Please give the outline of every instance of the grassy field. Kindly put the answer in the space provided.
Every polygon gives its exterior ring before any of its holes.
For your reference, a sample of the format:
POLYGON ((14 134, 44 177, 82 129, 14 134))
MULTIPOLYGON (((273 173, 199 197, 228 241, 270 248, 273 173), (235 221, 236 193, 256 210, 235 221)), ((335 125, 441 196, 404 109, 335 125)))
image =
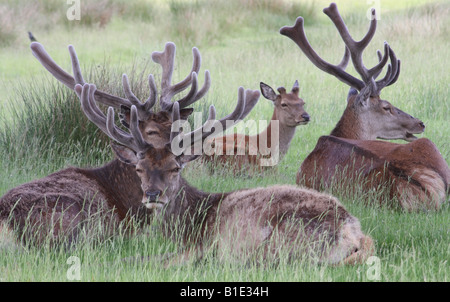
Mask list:
MULTIPOLYGON (((50 0, 37 2, 5 0, 0 5, 0 196, 16 186, 69 166, 93 167, 102 165, 113 157, 107 141, 81 114, 75 95, 53 79, 31 54, 27 33, 29 29, 60 65, 70 71, 70 60, 67 49, 68 43, 74 45, 88 81, 96 83, 101 89, 121 94, 120 77, 122 73, 132 74, 131 79, 139 97, 146 99, 145 76, 152 72, 158 81, 161 72, 150 58, 151 52, 163 50, 165 42, 172 41, 177 45, 176 65, 174 81, 183 79, 192 65, 192 46, 198 47, 202 55, 202 67, 199 78, 202 84, 204 70, 210 70, 213 85, 201 104, 196 104, 196 110, 203 110, 210 104, 215 104, 219 116, 231 110, 236 99, 238 86, 258 90, 260 80, 273 87, 284 86, 290 89, 296 79, 300 84, 300 94, 313 121, 306 126, 300 126, 286 156, 275 170, 255 178, 235 177, 224 172, 208 175, 207 170, 194 164, 185 169, 184 176, 193 185, 205 191, 218 192, 276 184, 295 184, 295 174, 302 161, 314 147, 319 137, 330 132, 344 110, 348 87, 329 75, 320 71, 309 61, 292 41, 277 32, 282 26, 293 25, 297 16, 305 17, 306 35, 316 51, 329 62, 338 62, 343 54, 343 44, 330 20, 320 11, 330 3, 324 0, 316 1, 261 0, 197 1, 177 0, 135 1, 131 4, 121 0, 81 0, 81 21, 68 21, 66 15, 69 6, 64 1, 50 0)), ((130 238, 117 236, 99 244, 78 245, 73 250, 41 248, 0 248, 0 281, 67 281, 68 258, 75 255, 81 261, 80 276, 82 281, 415 281, 450 281, 450 209, 448 203, 438 212, 405 213, 387 208, 362 205, 362 195, 348 196, 343 192, 333 191, 351 213, 360 219, 364 232, 375 239, 379 275, 372 277, 373 264, 342 267, 319 266, 303 263, 281 264, 272 268, 253 266, 246 267, 232 261, 221 263, 212 258, 205 262, 166 269, 162 265, 159 255, 177 250, 177 246, 156 234, 150 229, 130 238), (148 262, 125 262, 121 259, 136 256, 151 256, 148 262)), ((402 72, 396 84, 383 90, 382 98, 426 123, 426 131, 419 137, 427 137, 437 145, 446 161, 450 162, 450 103, 448 99, 450 78, 449 21, 450 3, 443 1, 375 1, 381 10, 377 33, 363 56, 367 66, 377 63, 376 52, 387 41, 402 61, 402 72)), ((358 40, 369 28, 366 13, 370 6, 364 1, 336 1, 353 37, 358 40)), ((262 97, 247 119, 268 120, 272 114, 272 104, 262 97)))

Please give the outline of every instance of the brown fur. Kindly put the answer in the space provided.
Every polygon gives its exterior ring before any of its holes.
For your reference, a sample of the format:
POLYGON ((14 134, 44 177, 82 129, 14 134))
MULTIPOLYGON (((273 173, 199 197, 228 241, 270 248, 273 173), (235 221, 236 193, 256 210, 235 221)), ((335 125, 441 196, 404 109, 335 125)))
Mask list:
POLYGON ((347 212, 335 197, 312 190, 289 186, 275 186, 267 188, 246 189, 227 193, 205 193, 190 186, 182 177, 179 169, 187 159, 182 156, 177 157, 167 148, 158 149, 150 148, 143 158, 133 160, 130 157, 129 162, 137 161, 136 167, 139 171, 143 191, 161 191, 157 200, 147 201, 147 207, 155 209, 160 225, 166 236, 173 238, 181 238, 187 251, 172 262, 177 262, 199 257, 212 248, 217 252, 219 257, 229 256, 247 259, 257 254, 267 260, 281 258, 280 249, 286 252, 289 258, 312 258, 319 262, 338 264, 359 251, 359 261, 363 261, 372 253, 365 249, 373 250, 372 240, 362 233, 358 220, 347 212))
MULTIPOLYGON (((101 220, 101 224, 105 226, 105 235, 111 234, 120 222, 131 216, 138 217, 141 222, 145 223, 151 211, 145 208, 141 203, 142 195, 140 180, 132 166, 123 163, 117 159, 116 159, 101 167, 92 169, 68 168, 51 174, 46 177, 24 184, 12 189, 0 198, 0 221, 7 222, 12 229, 18 230, 18 237, 35 244, 40 245, 48 239, 55 242, 67 239, 71 242, 75 240, 81 227, 88 222, 94 226, 96 221, 101 220)), ((145 134, 146 139, 151 139, 162 146, 169 141, 171 122, 171 116, 163 111, 157 114, 152 113, 147 121, 139 123, 141 130, 151 128, 155 130, 151 135, 145 134)))
POLYGON ((320 138, 315 148, 302 164, 297 176, 297 183, 313 188, 318 189, 332 185, 338 185, 344 188, 355 189, 355 184, 359 186, 366 191, 383 188, 387 191, 391 199, 395 197, 399 202, 401 207, 408 210, 415 210, 423 208, 432 209, 438 209, 445 202, 450 180, 450 171, 447 164, 436 147, 430 140, 422 138, 408 144, 398 144, 380 141, 353 140, 329 136, 325 136, 320 138))
POLYGON ((304 109, 305 102, 298 95, 298 82, 296 82, 291 92, 287 93, 284 87, 278 88, 279 94, 277 94, 268 85, 261 83, 261 90, 264 96, 273 102, 274 106, 274 112, 267 128, 256 135, 250 136, 236 133, 221 137, 213 138, 212 147, 216 152, 212 155, 205 155, 201 158, 206 162, 211 162, 216 166, 224 166, 236 172, 242 170, 245 166, 247 173, 249 167, 259 170, 262 170, 261 158, 271 158, 270 152, 277 146, 279 153, 279 160, 281 160, 287 152, 297 126, 307 124, 310 118, 308 114, 304 109), (273 121, 278 121, 279 125, 278 141, 272 142, 273 121), (268 150, 261 150, 260 146, 263 148, 267 147, 268 150))

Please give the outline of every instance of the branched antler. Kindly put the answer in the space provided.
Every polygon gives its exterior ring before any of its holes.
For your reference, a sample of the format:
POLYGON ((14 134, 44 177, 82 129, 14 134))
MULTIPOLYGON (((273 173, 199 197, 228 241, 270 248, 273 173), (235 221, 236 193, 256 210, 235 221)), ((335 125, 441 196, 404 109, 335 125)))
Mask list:
POLYGON ((178 83, 172 85, 172 76, 174 68, 174 63, 176 48, 174 43, 168 41, 163 52, 153 52, 152 57, 153 61, 161 65, 162 69, 160 105, 163 110, 171 111, 173 105, 172 98, 177 94, 181 92, 191 85, 191 89, 187 95, 182 99, 178 100, 180 108, 185 108, 203 97, 207 92, 211 83, 210 75, 209 71, 205 71, 205 82, 202 88, 198 91, 197 75, 200 69, 201 63, 201 57, 199 51, 195 46, 192 50, 193 54, 193 65, 191 71, 187 77, 178 83))
POLYGON ((124 145, 137 152, 146 150, 152 145, 145 141, 139 128, 138 111, 137 107, 135 105, 131 105, 130 123, 130 134, 124 131, 116 126, 114 120, 114 108, 108 107, 107 116, 96 106, 95 93, 96 89, 95 85, 86 83, 82 87, 80 84, 76 84, 75 89, 79 95, 83 111, 90 121, 91 121, 112 139, 124 145))
MULTIPOLYGON (((96 86, 92 84, 85 84, 82 86, 77 83, 74 89, 80 97, 82 109, 87 117, 91 121, 112 139, 123 145, 124 145, 138 153, 142 153, 152 147, 151 142, 146 142, 143 138, 141 131, 139 128, 138 111, 136 105, 131 105, 130 123, 129 127, 130 133, 126 132, 115 125, 114 120, 114 109, 111 107, 108 108, 107 116, 97 107, 95 97, 96 86)), ((207 122, 199 128, 186 134, 179 133, 179 129, 175 128, 171 133, 170 140, 171 143, 178 135, 180 140, 189 136, 191 144, 188 146, 182 146, 185 150, 199 141, 204 140, 213 133, 213 128, 220 125, 222 130, 233 125, 241 119, 251 105, 246 105, 247 102, 251 104, 256 104, 260 95, 259 91, 245 90, 241 86, 238 91, 238 101, 236 106, 232 113, 219 120, 215 120, 216 113, 214 105, 210 106, 207 122)), ((173 124, 180 120, 180 107, 179 102, 175 102, 172 107, 172 118, 173 124)))
POLYGON ((400 61, 396 58, 395 53, 385 41, 384 48, 384 56, 379 50, 377 53, 379 59, 379 63, 370 69, 366 68, 362 60, 362 55, 364 50, 368 45, 372 39, 376 30, 377 22, 375 9, 371 10, 372 18, 368 32, 360 41, 355 41, 351 36, 339 12, 335 3, 333 3, 322 11, 332 20, 345 44, 345 51, 344 56, 340 64, 333 65, 323 60, 313 49, 306 37, 304 30, 304 21, 302 17, 298 17, 294 26, 290 27, 285 26, 280 29, 280 33, 292 39, 300 48, 312 63, 322 70, 333 75, 343 82, 360 91, 365 87, 370 86, 370 95, 379 95, 381 89, 394 83, 398 78, 400 70, 400 61), (362 80, 356 78, 345 71, 348 61, 350 55, 355 69, 361 77, 362 80), (375 81, 388 61, 390 59, 385 77, 379 81, 375 81))

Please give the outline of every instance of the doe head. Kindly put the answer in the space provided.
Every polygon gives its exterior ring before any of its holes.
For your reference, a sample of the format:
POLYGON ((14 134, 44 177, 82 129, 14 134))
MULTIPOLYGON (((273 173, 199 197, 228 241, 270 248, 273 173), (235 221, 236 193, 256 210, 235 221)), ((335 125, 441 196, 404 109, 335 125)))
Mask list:
POLYGON ((287 93, 285 87, 280 87, 276 90, 279 92, 278 94, 268 85, 262 82, 260 84, 260 88, 263 96, 267 99, 272 101, 275 107, 275 111, 274 113, 281 124, 290 127, 295 127, 299 125, 306 125, 310 121, 310 117, 308 113, 304 110, 305 103, 303 99, 299 98, 299 86, 298 81, 295 81, 294 85, 291 90, 291 92, 287 93))

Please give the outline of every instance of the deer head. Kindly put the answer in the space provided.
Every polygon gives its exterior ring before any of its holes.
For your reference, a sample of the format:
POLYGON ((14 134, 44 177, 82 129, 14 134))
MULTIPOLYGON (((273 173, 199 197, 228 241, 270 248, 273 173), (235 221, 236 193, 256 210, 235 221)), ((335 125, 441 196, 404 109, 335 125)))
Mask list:
POLYGON ((281 28, 280 33, 288 37, 294 41, 313 64, 320 69, 334 76, 351 87, 346 110, 337 127, 331 135, 357 139, 403 139, 409 141, 416 140, 414 134, 423 133, 425 126, 421 121, 407 114, 395 107, 387 101, 380 98, 380 93, 383 88, 393 84, 397 81, 400 71, 400 63, 391 47, 385 42, 383 56, 380 51, 376 52, 380 63, 369 69, 363 64, 362 58, 363 52, 375 34, 377 22, 375 15, 375 9, 371 9, 372 18, 368 32, 360 41, 354 41, 337 9, 336 3, 332 3, 329 7, 324 9, 324 13, 332 20, 345 44, 345 50, 344 55, 340 63, 336 65, 331 64, 323 60, 314 50, 307 39, 304 30, 304 21, 302 17, 298 17, 294 26, 281 28), (349 61, 351 56, 354 67, 361 79, 356 78, 345 71, 349 61), (390 61, 385 75, 382 79, 376 80, 389 59, 390 61), (348 129, 343 129, 345 124, 348 129))
MULTIPOLYGON (((160 209, 170 201, 181 188, 181 170, 187 162, 194 160, 197 156, 183 154, 197 143, 205 141, 214 131, 218 127, 224 130, 228 127, 233 126, 233 123, 227 123, 228 120, 238 121, 250 111, 259 98, 259 91, 244 90, 241 86, 238 91, 238 104, 232 113, 219 120, 215 120, 215 106, 210 106, 208 119, 202 127, 186 134, 180 134, 177 128, 170 133, 170 142, 161 147, 154 145, 152 140, 146 140, 139 126, 138 110, 136 106, 132 105, 130 111, 129 133, 114 125, 114 108, 108 107, 107 117, 100 111, 96 104, 95 97, 96 87, 92 84, 76 85, 75 88, 80 97, 82 108, 87 117, 94 123, 106 134, 121 145, 113 145, 113 150, 121 161, 136 167, 136 171, 141 180, 141 185, 144 196, 142 201, 149 209, 160 209), (189 143, 174 151, 173 147, 175 142, 187 141, 183 138, 189 138, 189 143)), ((179 102, 174 102, 171 109, 172 113, 171 119, 173 123, 181 119, 179 102)))
MULTIPOLYGON (((205 71, 205 81, 203 86, 199 91, 197 76, 201 66, 201 57, 197 48, 192 48, 193 56, 193 63, 191 71, 187 77, 178 83, 172 85, 172 76, 174 65, 176 45, 168 41, 163 52, 153 52, 152 57, 153 61, 161 65, 162 69, 160 101, 160 106, 162 110, 159 113, 152 110, 157 101, 158 91, 155 82, 154 77, 151 73, 148 78, 149 88, 149 96, 145 102, 138 99, 132 92, 127 75, 123 73, 122 80, 123 90, 126 98, 115 96, 97 89, 95 89, 94 96, 96 101, 105 105, 120 109, 120 121, 125 127, 129 127, 131 106, 136 107, 140 130, 146 140, 151 140, 155 146, 162 146, 169 141, 170 131, 172 122, 170 113, 173 105, 173 98, 178 94, 190 87, 191 88, 187 95, 178 100, 180 109, 180 119, 186 119, 194 110, 188 107, 203 97, 207 92, 210 86, 211 82, 209 71, 205 71)), ((81 93, 81 86, 85 84, 78 58, 73 45, 68 46, 74 77, 62 69, 49 55, 41 44, 37 42, 33 42, 30 46, 33 54, 46 69, 59 81, 76 92, 79 97, 81 93)), ((101 115, 101 111, 96 114, 101 115)))
POLYGON ((279 121, 283 124, 289 127, 295 127, 299 125, 303 125, 307 124, 310 120, 310 116, 304 109, 305 102, 298 96, 299 92, 299 86, 298 81, 295 81, 294 85, 292 88, 291 92, 287 93, 285 87, 280 87, 276 90, 280 93, 276 94, 274 90, 268 85, 262 82, 260 84, 260 88, 263 96, 267 99, 272 101, 275 107, 274 114, 279 121))

